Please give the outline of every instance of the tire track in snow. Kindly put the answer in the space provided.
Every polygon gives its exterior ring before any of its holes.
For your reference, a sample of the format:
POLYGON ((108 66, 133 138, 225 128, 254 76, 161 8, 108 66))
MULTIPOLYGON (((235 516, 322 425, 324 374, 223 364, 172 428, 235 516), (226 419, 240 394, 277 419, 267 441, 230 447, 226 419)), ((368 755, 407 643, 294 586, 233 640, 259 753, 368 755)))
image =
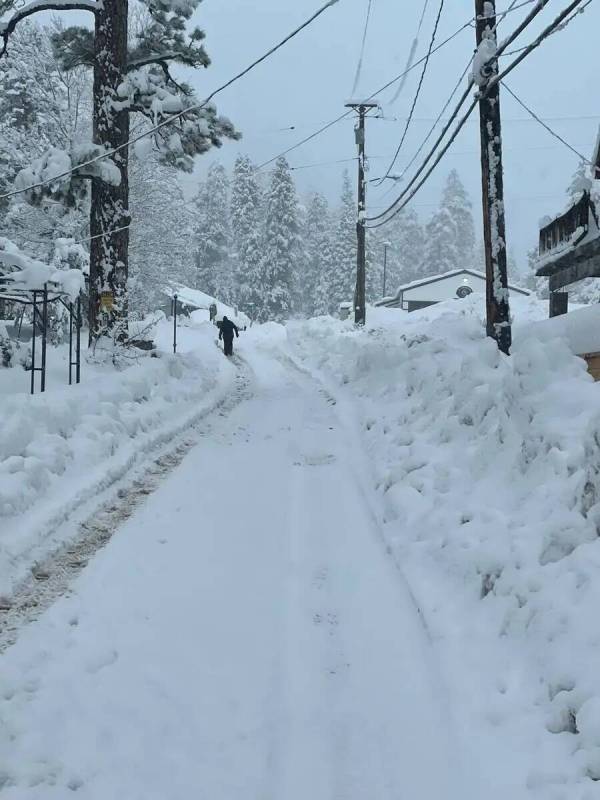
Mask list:
POLYGON ((250 395, 250 379, 248 367, 242 359, 238 359, 242 368, 236 377, 235 388, 226 398, 204 414, 200 420, 191 424, 189 429, 165 447, 157 448, 153 458, 134 470, 135 478, 128 477, 123 481, 115 481, 115 485, 122 484, 104 504, 78 525, 76 535, 31 568, 31 576, 18 585, 12 595, 0 597, 0 654, 17 641, 21 629, 35 620, 60 597, 68 592, 72 583, 98 551, 107 544, 123 522, 129 519, 170 473, 180 464, 191 449, 199 445, 210 430, 210 418, 215 414, 225 416, 250 395))

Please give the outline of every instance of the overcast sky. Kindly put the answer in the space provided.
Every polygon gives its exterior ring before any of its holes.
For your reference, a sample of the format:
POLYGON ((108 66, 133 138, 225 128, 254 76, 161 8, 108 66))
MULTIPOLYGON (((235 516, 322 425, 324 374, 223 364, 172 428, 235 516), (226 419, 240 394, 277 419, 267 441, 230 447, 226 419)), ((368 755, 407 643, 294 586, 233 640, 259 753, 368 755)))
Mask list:
MULTIPOLYGON (((228 115, 242 132, 244 138, 204 157, 199 167, 201 174, 215 158, 230 166, 239 151, 246 152, 258 163, 270 158, 341 113, 351 93, 368 0, 340 0, 308 30, 218 99, 219 111, 228 115)), ((568 28, 548 40, 506 79, 513 90, 575 147, 590 158, 600 121, 600 91, 597 81, 600 63, 597 36, 600 26, 600 0, 596 0, 568 28)), ((527 250, 536 244, 539 218, 560 211, 565 201, 565 189, 579 160, 538 125, 505 92, 503 102, 508 243, 522 263, 527 250)), ((254 59, 320 6, 319 0, 203 0, 195 20, 207 33, 206 45, 214 64, 207 70, 190 78, 202 96, 254 59)), ((359 95, 368 95, 403 70, 422 9, 422 0, 374 0, 359 95)), ((458 79, 474 49, 474 32, 470 27, 432 58, 412 127, 398 164, 400 168, 408 162, 458 79)), ((434 175, 413 202, 424 220, 435 208, 446 173, 454 167, 458 170, 472 198, 476 220, 480 226, 480 170, 478 146, 478 118, 476 113, 434 175)), ((372 120, 368 124, 367 150, 371 160, 371 176, 376 177, 396 149, 421 70, 414 70, 400 98, 392 106, 393 89, 380 97, 387 121, 372 120)), ((300 166, 354 157, 353 121, 346 120, 287 156, 291 165, 300 166)), ((300 190, 321 190, 333 201, 337 200, 343 168, 348 165, 354 174, 354 163, 297 170, 295 174, 300 190)), ((440 42, 473 16, 473 0, 447 0, 437 37, 440 42)), ((553 0, 519 42, 525 44, 561 11, 567 0, 553 0)), ((417 52, 424 54, 440 3, 430 0, 417 52)), ((394 197, 389 185, 369 191, 369 205, 372 210, 394 197)), ((507 16, 499 31, 505 36, 529 10, 528 6, 507 16)), ((498 10, 508 7, 510 0, 497 0, 498 10)))
MULTIPOLYGON (((231 166, 238 152, 247 153, 257 164, 271 158, 340 114, 352 91, 368 0, 340 0, 303 33, 265 63, 218 97, 218 110, 232 119, 244 137, 202 157, 195 176, 184 180, 189 193, 214 159, 231 166)), ((565 30, 551 37, 508 77, 508 85, 574 147, 590 158, 600 122, 599 54, 600 0, 596 0, 565 30)), ((579 159, 546 132, 504 92, 502 103, 504 126, 505 178, 508 245, 524 267, 526 251, 537 244, 538 219, 559 212, 565 204, 565 190, 579 159)), ((323 3, 317 0, 204 0, 193 21, 207 32, 206 46, 213 62, 207 70, 185 73, 202 98, 238 72, 307 18, 323 3)), ((374 0, 359 94, 365 97, 403 71, 423 7, 422 0, 374 0)), ((432 58, 410 132, 397 165, 399 170, 408 162, 443 105, 473 53, 475 32, 469 27, 432 58)), ((457 168, 471 196, 476 222, 481 228, 478 118, 476 113, 440 166, 412 203, 424 221, 435 209, 447 171, 457 168)), ((392 105, 393 89, 379 96, 387 120, 368 121, 367 144, 372 178, 380 174, 396 149, 420 74, 419 67, 411 75, 399 100, 392 105)), ((294 168, 355 157, 353 120, 347 119, 287 156, 294 168)), ((338 199, 343 169, 355 170, 354 162, 299 169, 294 173, 301 191, 322 190, 333 203, 338 199)), ((436 39, 441 42, 469 20, 474 12, 474 0, 447 0, 436 39)), ((515 46, 527 43, 564 8, 568 0, 552 0, 515 46)), ((418 56, 425 53, 440 2, 430 0, 419 43, 418 56)), ((377 211, 394 196, 389 185, 369 190, 369 208, 377 211)), ((508 33, 529 10, 530 5, 508 15, 500 27, 500 38, 508 33)), ((509 6, 509 0, 496 0, 499 11, 509 6)), ((81 22, 87 17, 71 14, 69 20, 81 22)))

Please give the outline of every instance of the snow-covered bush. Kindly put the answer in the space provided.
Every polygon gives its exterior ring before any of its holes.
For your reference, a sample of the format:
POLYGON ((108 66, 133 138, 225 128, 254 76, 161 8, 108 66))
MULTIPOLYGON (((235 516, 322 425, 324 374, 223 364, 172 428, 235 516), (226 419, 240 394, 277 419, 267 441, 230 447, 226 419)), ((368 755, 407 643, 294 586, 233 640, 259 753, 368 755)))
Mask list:
POLYGON ((0 321, 0 367, 8 368, 14 365, 14 348, 11 340, 8 335, 5 324, 0 321))

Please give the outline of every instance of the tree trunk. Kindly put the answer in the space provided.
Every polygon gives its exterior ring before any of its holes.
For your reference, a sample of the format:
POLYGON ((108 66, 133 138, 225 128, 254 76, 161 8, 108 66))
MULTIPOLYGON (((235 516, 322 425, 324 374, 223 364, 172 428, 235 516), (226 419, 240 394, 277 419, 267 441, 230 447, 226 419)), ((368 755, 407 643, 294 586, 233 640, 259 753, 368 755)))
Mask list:
MULTIPOLYGON (((91 236, 96 238, 91 239, 90 268, 90 338, 94 340, 105 334, 120 340, 127 338, 127 318, 128 314, 127 287, 129 231, 110 233, 129 224, 128 148, 124 148, 112 158, 121 172, 121 185, 113 186, 97 178, 92 179, 91 218, 91 236)), ((96 13, 95 32, 94 105, 94 142, 113 150, 129 140, 129 112, 114 110, 113 101, 117 100, 117 88, 124 79, 127 64, 128 0, 106 0, 96 13)))

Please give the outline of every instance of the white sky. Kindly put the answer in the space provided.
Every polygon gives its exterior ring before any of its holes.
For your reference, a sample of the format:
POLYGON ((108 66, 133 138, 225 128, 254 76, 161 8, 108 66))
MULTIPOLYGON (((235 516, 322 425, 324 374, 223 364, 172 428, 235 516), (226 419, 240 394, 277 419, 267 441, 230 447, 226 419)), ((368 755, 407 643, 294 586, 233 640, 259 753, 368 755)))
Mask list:
MULTIPOLYGON (((196 177, 183 177, 187 190, 193 192, 199 177, 215 159, 231 167, 238 152, 245 152, 258 163, 277 154, 341 113, 352 89, 368 0, 340 0, 311 27, 264 64, 218 97, 218 110, 232 119, 245 138, 240 142, 226 143, 222 150, 209 153, 199 161, 196 177)), ((567 29, 550 38, 506 79, 515 92, 577 149, 590 158, 600 120, 600 91, 597 84, 600 64, 597 37, 600 26, 600 0, 595 0, 567 29)), ((503 99, 507 241, 523 268, 526 250, 537 244, 538 219, 559 212, 565 203, 565 190, 579 159, 548 134, 504 92, 503 99)), ((311 15, 322 4, 319 0, 204 0, 193 21, 207 32, 206 47, 214 63, 208 70, 185 73, 202 98, 234 75, 311 15)), ((373 12, 359 94, 368 95, 403 70, 422 9, 422 0, 373 0, 373 12)), ((399 170, 408 162, 457 81, 474 49, 474 31, 470 27, 432 58, 412 127, 397 165, 399 170)), ((447 171, 457 168, 473 200, 475 218, 480 228, 480 168, 478 144, 478 117, 476 113, 434 175, 413 202, 423 220, 435 209, 447 171)), ((390 105, 393 89, 380 97, 388 121, 373 120, 368 123, 367 150, 371 158, 371 176, 376 177, 398 144, 420 71, 417 67, 396 104, 390 105)), ((355 157, 353 122, 347 119, 288 156, 292 167, 355 157)), ((300 191, 322 190, 333 203, 338 198, 343 168, 355 169, 355 164, 330 164, 294 172, 300 191)), ((474 0, 447 0, 437 37, 441 42, 474 14, 474 0)), ((526 44, 566 6, 568 0, 553 0, 516 44, 526 44)), ((425 53, 439 2, 430 0, 417 54, 425 53)), ((374 211, 394 196, 387 186, 369 191, 369 207, 374 211)), ((500 39, 527 13, 531 5, 509 15, 500 27, 500 39)), ((72 23, 81 23, 90 15, 65 14, 72 23)), ((509 0, 496 0, 499 12, 509 5, 509 0)))

